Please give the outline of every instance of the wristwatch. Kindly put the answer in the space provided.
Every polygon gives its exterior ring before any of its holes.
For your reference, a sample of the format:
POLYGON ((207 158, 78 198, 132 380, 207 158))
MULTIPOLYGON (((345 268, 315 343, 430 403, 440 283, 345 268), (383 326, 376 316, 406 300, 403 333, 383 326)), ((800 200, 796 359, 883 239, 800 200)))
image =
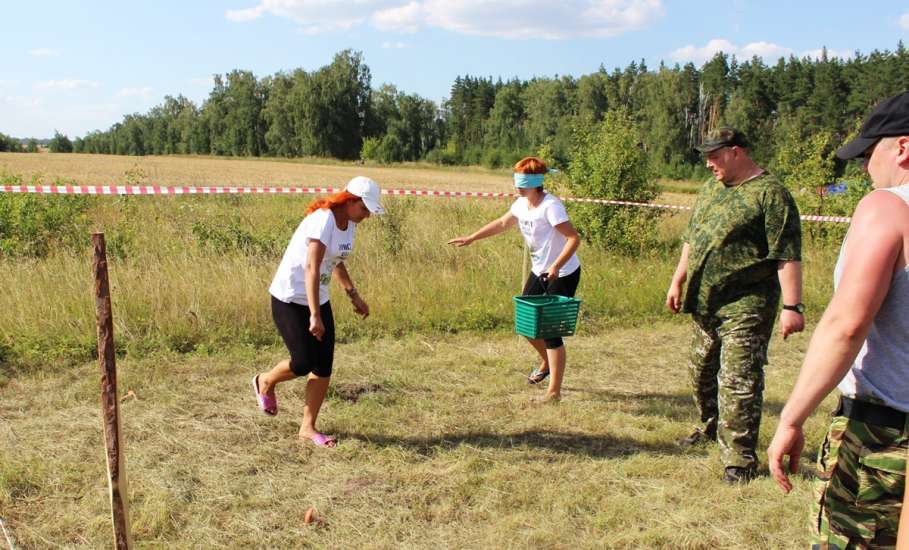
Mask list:
POLYGON ((793 305, 787 305, 785 304, 781 307, 785 310, 788 310, 796 312, 800 314, 804 314, 805 310, 805 305, 801 302, 793 305))

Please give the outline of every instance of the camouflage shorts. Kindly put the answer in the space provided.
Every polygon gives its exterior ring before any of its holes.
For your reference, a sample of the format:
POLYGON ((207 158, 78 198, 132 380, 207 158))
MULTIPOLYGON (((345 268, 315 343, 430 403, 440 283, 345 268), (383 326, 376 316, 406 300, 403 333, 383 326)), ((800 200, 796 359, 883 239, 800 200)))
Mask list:
POLYGON ((891 548, 895 546, 905 481, 907 450, 907 430, 874 425, 837 415, 833 420, 827 435, 818 455, 816 498, 811 511, 812 549, 891 548))

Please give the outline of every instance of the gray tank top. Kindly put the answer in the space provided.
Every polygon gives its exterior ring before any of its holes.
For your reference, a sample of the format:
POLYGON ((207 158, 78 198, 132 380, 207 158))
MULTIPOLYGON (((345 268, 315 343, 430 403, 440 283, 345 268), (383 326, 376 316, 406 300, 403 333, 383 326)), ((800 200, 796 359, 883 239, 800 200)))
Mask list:
MULTIPOLYGON (((847 397, 878 402, 900 411, 909 412, 909 265, 901 271, 894 273, 888 292, 874 320, 864 343, 851 368, 837 388, 847 397)), ((839 286, 844 262, 845 239, 834 271, 834 287, 839 286)), ((909 184, 883 190, 896 194, 909 205, 909 184)))

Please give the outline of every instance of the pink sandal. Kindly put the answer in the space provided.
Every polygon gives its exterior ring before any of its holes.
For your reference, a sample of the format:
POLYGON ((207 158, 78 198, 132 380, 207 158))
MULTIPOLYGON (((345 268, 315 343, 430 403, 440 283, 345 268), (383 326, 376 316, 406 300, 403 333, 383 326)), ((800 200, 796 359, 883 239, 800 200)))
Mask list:
POLYGON ((278 411, 276 396, 272 393, 271 395, 267 394, 263 394, 259 392, 258 378, 258 374, 253 377, 252 381, 259 408, 266 414, 270 416, 276 415, 278 411))
POLYGON ((337 444, 337 439, 334 437, 319 433, 316 433, 308 438, 318 447, 329 448, 334 448, 337 444))

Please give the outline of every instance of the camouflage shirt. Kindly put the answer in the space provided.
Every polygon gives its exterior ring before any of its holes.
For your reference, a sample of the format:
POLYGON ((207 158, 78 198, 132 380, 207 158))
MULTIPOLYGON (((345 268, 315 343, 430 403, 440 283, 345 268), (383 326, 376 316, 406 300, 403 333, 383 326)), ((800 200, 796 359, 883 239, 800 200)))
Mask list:
POLYGON ((777 270, 779 261, 801 261, 801 233, 798 209, 790 193, 774 176, 765 173, 740 185, 729 187, 713 179, 707 182, 700 191, 683 240, 689 244, 688 285, 683 308, 684 312, 705 315, 738 311, 754 311, 777 306, 780 292, 777 270))

